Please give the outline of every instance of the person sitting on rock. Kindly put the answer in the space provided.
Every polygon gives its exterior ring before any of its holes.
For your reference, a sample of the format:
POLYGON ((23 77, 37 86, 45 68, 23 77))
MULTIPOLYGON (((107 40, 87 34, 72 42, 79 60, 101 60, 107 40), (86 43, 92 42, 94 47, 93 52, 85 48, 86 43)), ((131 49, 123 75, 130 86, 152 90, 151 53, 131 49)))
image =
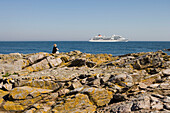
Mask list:
POLYGON ((59 49, 57 48, 57 44, 54 44, 52 52, 53 54, 57 53, 58 54, 59 53, 59 49))

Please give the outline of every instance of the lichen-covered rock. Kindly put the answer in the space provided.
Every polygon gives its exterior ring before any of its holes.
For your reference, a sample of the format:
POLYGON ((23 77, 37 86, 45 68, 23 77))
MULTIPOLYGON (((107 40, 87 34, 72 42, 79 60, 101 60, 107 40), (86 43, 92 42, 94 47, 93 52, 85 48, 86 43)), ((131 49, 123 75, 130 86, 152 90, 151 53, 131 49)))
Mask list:
POLYGON ((34 88, 26 86, 22 87, 17 87, 11 90, 9 94, 9 96, 10 96, 14 99, 27 99, 25 98, 29 95, 33 95, 31 96, 36 97, 40 95, 40 94, 52 92, 52 90, 42 89, 38 88, 34 88))
POLYGON ((170 92, 169 82, 170 82, 169 66, 170 56, 160 51, 159 52, 135 53, 113 57, 107 54, 88 54, 77 51, 66 53, 62 53, 55 55, 53 54, 43 53, 12 55, 13 54, 7 55, 0 54, 0 90, 0 112, 23 112, 27 113, 32 112, 38 113, 39 112, 64 112, 94 112, 98 113, 103 112, 169 112, 170 92))
POLYGON ((42 99, 42 98, 43 97, 39 96, 35 98, 26 99, 22 100, 19 100, 15 101, 15 102, 19 103, 24 106, 30 106, 42 99))
POLYGON ((2 97, 8 94, 9 94, 9 92, 1 90, 0 91, 0 97, 2 97))
POLYGON ((113 77, 108 81, 110 81, 124 87, 129 87, 133 86, 134 82, 133 83, 133 78, 129 75, 122 73, 120 74, 119 74, 113 77))
POLYGON ((30 87, 25 86, 23 87, 17 87, 11 90, 9 95, 14 99, 24 99, 28 96, 27 95, 31 93, 34 89, 30 87))
POLYGON ((19 104, 20 103, 16 103, 8 101, 3 105, 3 108, 8 111, 23 111, 26 107, 19 104))
POLYGON ((74 60, 70 63, 71 64, 67 66, 70 67, 77 66, 78 67, 86 65, 85 64, 85 60, 81 59, 76 59, 74 60))
POLYGON ((91 68, 95 66, 97 64, 94 62, 87 61, 86 64, 87 66, 91 68))
POLYGON ((145 55, 140 56, 136 59, 135 60, 134 64, 133 62, 133 67, 136 69, 145 69, 151 67, 156 67, 154 68, 158 67, 162 67, 163 65, 163 60, 161 59, 162 53, 163 52, 156 52, 154 53, 149 53, 145 55))
POLYGON ((36 113, 50 113, 51 111, 51 107, 43 107, 37 110, 36 109, 36 113))
POLYGON ((109 91, 108 91, 105 89, 94 88, 90 87, 91 88, 85 88, 80 92, 87 94, 88 94, 88 95, 90 99, 95 105, 99 106, 103 106, 109 103, 113 96, 113 93, 109 91))
POLYGON ((52 81, 50 81, 39 79, 41 80, 36 79, 35 80, 31 80, 25 83, 24 85, 32 87, 46 89, 50 89, 54 90, 59 88, 60 86, 56 83, 52 81))
POLYGON ((12 84, 10 83, 5 83, 5 85, 4 83, 2 87, 7 90, 8 90, 8 91, 12 89, 12 84))
POLYGON ((36 97, 42 94, 44 94, 52 92, 54 90, 44 89, 38 88, 34 88, 34 92, 33 90, 30 94, 32 97, 36 97))
POLYGON ((35 113, 36 109, 35 108, 31 108, 31 109, 24 111, 24 113, 35 113))
POLYGON ((66 98, 66 99, 63 104, 62 101, 60 104, 60 102, 56 105, 52 111, 56 113, 64 113, 68 112, 77 113, 88 113, 86 112, 94 113, 96 110, 96 106, 93 105, 90 101, 87 95, 81 94, 75 94, 77 95, 73 96, 66 98))
POLYGON ((70 51, 68 54, 69 56, 78 55, 82 54, 82 52, 77 50, 73 50, 75 51, 70 51))
MULTIPOLYGON (((9 94, 9 92, 1 90, 0 91, 0 108, 1 108, 1 106, 5 100, 4 99, 5 96, 9 94)), ((1 110, 1 109, 0 109, 0 110, 1 110)))

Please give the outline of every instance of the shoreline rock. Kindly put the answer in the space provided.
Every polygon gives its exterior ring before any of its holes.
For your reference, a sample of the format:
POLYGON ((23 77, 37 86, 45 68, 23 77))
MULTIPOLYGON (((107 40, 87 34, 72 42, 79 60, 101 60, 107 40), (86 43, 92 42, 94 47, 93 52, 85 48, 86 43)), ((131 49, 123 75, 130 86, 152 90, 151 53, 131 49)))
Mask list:
POLYGON ((170 56, 161 51, 153 52, 147 52, 135 53, 118 56, 113 56, 109 54, 95 54, 83 53, 76 50, 66 53, 55 54, 43 53, 44 52, 29 54, 21 54, 17 53, 5 54, 0 54, 0 112, 22 112, 26 113, 31 112, 42 112, 51 113, 58 112, 62 113, 69 112, 90 112, 94 113, 107 112, 170 112, 170 65, 170 56))

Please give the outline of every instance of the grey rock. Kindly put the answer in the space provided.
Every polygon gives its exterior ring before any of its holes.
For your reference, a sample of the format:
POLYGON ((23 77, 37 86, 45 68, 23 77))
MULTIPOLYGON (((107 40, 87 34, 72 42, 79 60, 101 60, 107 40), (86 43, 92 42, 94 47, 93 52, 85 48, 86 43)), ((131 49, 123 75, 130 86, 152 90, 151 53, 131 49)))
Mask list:
POLYGON ((168 75, 169 77, 170 73, 170 69, 166 69, 161 72, 165 75, 168 75))
POLYGON ((158 86, 162 89, 170 89, 170 84, 166 82, 164 83, 162 83, 158 86))
POLYGON ((78 81, 74 81, 76 82, 73 82, 71 86, 73 87, 71 88, 75 88, 74 89, 82 87, 82 84, 78 81))
POLYGON ((127 96, 122 94, 117 94, 113 95, 113 100, 118 101, 123 101, 127 99, 127 96))
POLYGON ((152 88, 156 88, 160 85, 158 84, 152 84, 148 87, 152 88))
POLYGON ((157 102, 157 103, 152 104, 154 103, 151 104, 151 109, 155 110, 159 110, 163 109, 163 104, 161 102, 157 102))
POLYGON ((152 96, 162 99, 165 97, 159 94, 153 94, 155 93, 151 94, 152 96))
POLYGON ((0 64, 1 70, 1 74, 3 71, 4 75, 6 73, 11 74, 15 72, 15 66, 10 64, 0 64))
POLYGON ((63 61, 59 58, 56 58, 52 56, 48 56, 50 57, 47 57, 47 60, 52 68, 53 67, 60 65, 62 62, 63 61))
POLYGON ((165 103, 170 103, 170 97, 168 96, 163 96, 165 97, 161 100, 165 103))
POLYGON ((23 69, 22 68, 26 66, 23 59, 19 59, 19 60, 13 62, 14 67, 15 65, 14 69, 15 71, 19 71, 23 69))
POLYGON ((131 108, 133 104, 132 102, 129 102, 124 105, 120 105, 120 108, 119 106, 117 112, 120 113, 127 113, 131 112, 131 108))
POLYGON ((147 85, 143 83, 139 83, 139 88, 144 89, 148 88, 147 87, 147 85))
POLYGON ((83 85, 84 84, 86 83, 86 79, 88 78, 85 78, 80 81, 83 85))
POLYGON ((108 81, 111 75, 109 74, 104 75, 106 76, 101 77, 101 81, 104 83, 108 81))
POLYGON ((4 83, 2 87, 7 90, 10 91, 12 88, 12 84, 7 83, 9 84, 7 84, 6 82, 5 85, 4 83))
POLYGON ((44 58, 44 54, 39 54, 41 53, 33 55, 32 55, 28 57, 28 60, 31 61, 29 62, 33 64, 35 62, 44 58))
POLYGON ((124 81, 126 78, 126 74, 122 73, 122 74, 117 75, 113 78, 117 81, 124 81))
POLYGON ((3 82, 0 83, 0 88, 2 88, 3 84, 3 82))
POLYGON ((77 66, 78 67, 85 66, 85 62, 86 63, 84 59, 76 59, 72 61, 70 65, 68 65, 68 67, 72 67, 77 66))
POLYGON ((96 63, 88 61, 87 60, 86 65, 91 68, 95 66, 96 64, 96 63))
POLYGON ((22 56, 20 53, 19 53, 11 53, 8 55, 18 59, 23 57, 22 56))
POLYGON ((162 62, 160 58, 161 54, 161 52, 159 53, 149 53, 145 55, 143 55, 139 57, 136 59, 135 60, 133 64, 133 67, 136 69, 145 69, 152 66, 153 67, 157 67, 162 65, 162 62))
POLYGON ((74 55, 78 55, 82 54, 82 52, 77 50, 73 50, 75 51, 71 51, 67 54, 70 56, 74 55))
POLYGON ((132 108, 131 107, 132 111, 135 111, 141 109, 150 109, 150 97, 146 95, 140 95, 134 102, 132 108))
POLYGON ((133 81, 135 84, 141 81, 142 77, 142 75, 138 73, 135 73, 128 75, 131 76, 133 80, 133 81))
POLYGON ((37 71, 40 70, 38 71, 45 69, 49 69, 50 67, 48 64, 47 60, 45 59, 37 63, 32 65, 32 68, 36 71, 37 71))
POLYGON ((64 95, 68 93, 69 93, 70 90, 68 89, 62 89, 58 91, 58 94, 59 96, 64 95))
POLYGON ((12 78, 17 78, 19 76, 15 74, 13 74, 9 76, 12 78))
POLYGON ((36 108, 32 108, 30 109, 23 112, 25 113, 34 113, 36 110, 36 108))
POLYGON ((164 108, 168 110, 170 110, 170 103, 164 103, 164 108))
POLYGON ((100 86, 100 79, 94 79, 96 80, 92 81, 93 85, 96 86, 100 86))

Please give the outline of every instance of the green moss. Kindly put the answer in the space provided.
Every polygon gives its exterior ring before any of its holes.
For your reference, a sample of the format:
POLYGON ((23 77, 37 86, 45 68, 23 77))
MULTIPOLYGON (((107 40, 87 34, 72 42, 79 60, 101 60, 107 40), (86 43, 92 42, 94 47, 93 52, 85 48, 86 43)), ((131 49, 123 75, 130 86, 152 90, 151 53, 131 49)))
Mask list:
POLYGON ((4 73, 6 74, 1 77, 7 77, 11 75, 12 74, 6 73, 4 73))

